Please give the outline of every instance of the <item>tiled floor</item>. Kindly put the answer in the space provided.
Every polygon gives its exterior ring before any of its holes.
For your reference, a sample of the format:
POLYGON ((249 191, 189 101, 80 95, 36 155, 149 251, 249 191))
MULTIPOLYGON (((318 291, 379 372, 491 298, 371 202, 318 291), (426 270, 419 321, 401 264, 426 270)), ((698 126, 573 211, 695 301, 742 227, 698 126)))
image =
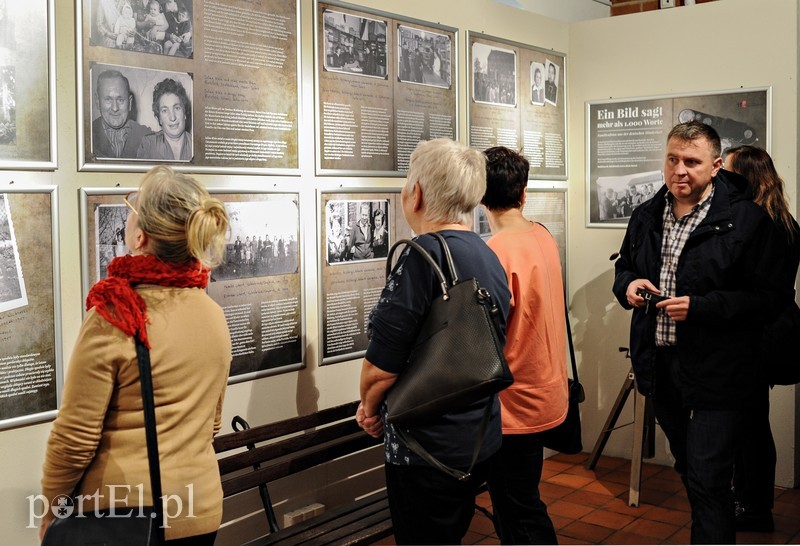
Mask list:
MULTIPOLYGON (((584 469, 588 454, 577 455, 557 455, 545 461, 540 491, 557 531, 559 544, 632 544, 647 545, 670 544, 690 544, 690 511, 684 488, 676 472, 670 467, 645 463, 643 467, 639 507, 628 507, 630 472, 630 460, 601 456, 593 471, 584 469)), ((774 509, 775 529, 774 533, 737 533, 738 544, 800 544, 800 489, 776 488, 774 509)), ((463 544, 500 544, 491 522, 486 516, 476 511, 470 529, 464 539, 463 544)), ((479 505, 492 508, 488 493, 483 493, 478 500, 479 505)), ((395 544, 391 537, 378 544, 395 544)))

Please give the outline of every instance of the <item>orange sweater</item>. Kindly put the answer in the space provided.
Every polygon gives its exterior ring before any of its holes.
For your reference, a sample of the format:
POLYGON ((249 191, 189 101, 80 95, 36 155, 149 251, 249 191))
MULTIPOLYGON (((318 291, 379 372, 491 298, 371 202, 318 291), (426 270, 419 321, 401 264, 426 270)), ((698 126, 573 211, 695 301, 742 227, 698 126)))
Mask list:
POLYGON ((507 274, 509 287, 512 295, 511 308, 507 323, 507 338, 505 354, 515 380, 512 386, 500 393, 503 434, 525 434, 539 432, 552 428, 565 420, 568 408, 565 304, 561 268, 557 244, 547 230, 539 224, 532 223, 530 229, 523 232, 511 231, 497 233, 487 243, 497 255, 507 274))

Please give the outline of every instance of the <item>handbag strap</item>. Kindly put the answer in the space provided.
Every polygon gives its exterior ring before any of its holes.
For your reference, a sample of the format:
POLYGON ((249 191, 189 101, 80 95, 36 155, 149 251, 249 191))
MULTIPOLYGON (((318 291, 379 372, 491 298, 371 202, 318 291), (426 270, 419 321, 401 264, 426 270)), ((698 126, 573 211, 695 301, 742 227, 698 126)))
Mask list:
POLYGON ((140 375, 147 446, 151 487, 157 532, 163 542, 163 518, 162 495, 160 464, 158 452, 158 445, 155 414, 155 410, 149 349, 143 343, 138 336, 134 335, 140 375))
POLYGON ((432 267, 439 281, 443 296, 445 300, 449 299, 448 284, 446 279, 441 269, 437 263, 423 247, 414 241, 406 239, 400 239, 391 248, 388 255, 386 263, 386 276, 389 276, 391 272, 393 255, 396 249, 401 245, 405 244, 418 251, 422 256, 432 267))
MULTIPOLYGON (((566 287, 564 288, 565 319, 568 344, 574 383, 579 385, 578 402, 583 402, 585 398, 585 394, 582 386, 580 385, 577 368, 573 341, 569 313, 569 309, 567 300, 566 287)), ((540 222, 535 222, 542 227, 552 236, 548 228, 540 222)))
POLYGON ((471 473, 476 463, 487 432, 493 405, 493 394, 488 403, 481 421, 473 448, 473 453, 470 465, 466 472, 447 466, 432 455, 414 438, 409 428, 404 430, 400 427, 395 427, 395 431, 398 437, 413 451, 430 465, 455 478, 460 481, 466 481, 471 477, 471 473))

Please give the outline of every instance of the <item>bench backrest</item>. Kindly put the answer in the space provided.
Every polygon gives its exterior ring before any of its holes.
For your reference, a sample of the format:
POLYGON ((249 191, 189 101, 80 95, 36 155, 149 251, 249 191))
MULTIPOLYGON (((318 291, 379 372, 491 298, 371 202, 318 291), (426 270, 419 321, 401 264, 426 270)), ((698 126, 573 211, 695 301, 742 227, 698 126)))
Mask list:
POLYGON ((381 440, 370 437, 355 422, 355 413, 358 406, 357 401, 305 415, 218 436, 214 441, 215 452, 222 456, 218 461, 222 478, 223 494, 227 497, 259 486, 378 444, 381 440), (241 451, 228 455, 224 454, 243 447, 250 447, 245 451, 241 451))

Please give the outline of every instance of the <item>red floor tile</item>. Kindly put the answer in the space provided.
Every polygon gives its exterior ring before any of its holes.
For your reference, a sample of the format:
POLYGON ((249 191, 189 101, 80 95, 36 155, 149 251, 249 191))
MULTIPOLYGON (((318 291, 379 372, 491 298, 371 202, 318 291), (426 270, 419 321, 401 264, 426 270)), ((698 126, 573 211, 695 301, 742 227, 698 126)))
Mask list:
POLYGON ((580 489, 569 494, 562 498, 563 500, 596 508, 602 507, 608 504, 609 500, 609 496, 604 494, 596 493, 584 489, 580 489))
POLYGON ((634 516, 629 515, 607 510, 598 509, 581 518, 582 522, 598 525, 612 529, 615 531, 622 529, 636 519, 634 516))
POLYGON ((576 520, 590 513, 594 509, 582 505, 568 502, 560 499, 548 507, 548 513, 566 517, 571 519, 576 520))
POLYGON ((579 521, 575 521, 558 532, 562 535, 578 539, 590 544, 596 544, 601 542, 616 531, 610 528, 579 521))
POLYGON ((654 506, 641 516, 644 519, 666 523, 678 526, 683 526, 689 524, 691 521, 691 513, 682 511, 669 509, 658 506, 654 506))
POLYGON ((574 489, 582 488, 595 481, 594 477, 579 476, 574 474, 560 473, 548 479, 547 482, 550 483, 560 485, 574 489))
POLYGON ((627 526, 624 530, 633 533, 655 539, 664 540, 677 532, 680 528, 679 526, 643 519, 638 519, 627 526))
POLYGON ((638 545, 653 544, 652 538, 625 531, 617 531, 602 541, 602 544, 617 545, 626 545, 624 544, 638 545))

